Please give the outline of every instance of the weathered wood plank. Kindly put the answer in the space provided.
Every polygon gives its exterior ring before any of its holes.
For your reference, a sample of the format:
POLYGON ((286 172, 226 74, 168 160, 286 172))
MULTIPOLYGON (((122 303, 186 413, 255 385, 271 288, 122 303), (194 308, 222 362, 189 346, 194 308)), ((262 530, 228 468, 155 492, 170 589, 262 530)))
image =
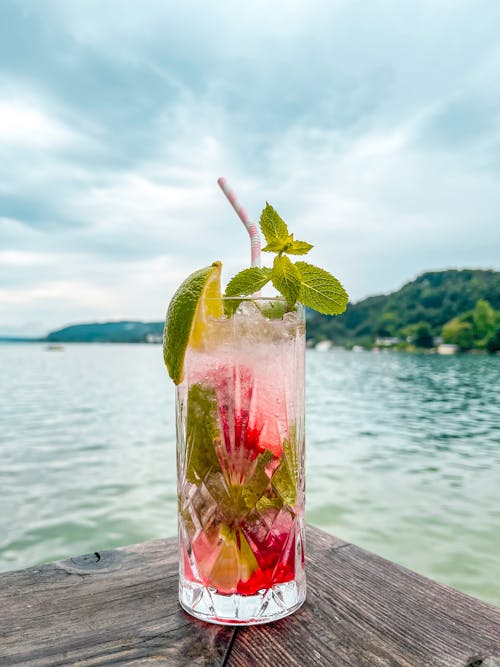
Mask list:
POLYGON ((177 600, 177 550, 175 540, 161 540, 86 556, 20 571, 0 575, 0 665, 32 665, 36 667, 76 665, 184 665, 188 666, 223 665, 234 632, 233 628, 205 624, 192 619, 180 609, 177 600))
POLYGON ((307 560, 308 594, 306 603, 295 615, 274 624, 238 630, 226 667, 246 667, 250 665, 267 664, 307 667, 317 665, 407 667, 465 667, 475 661, 477 665, 500 667, 500 610, 423 577, 352 545, 342 544, 322 531, 309 528, 307 532, 307 560))
POLYGON ((0 665, 69 665, 197 665, 250 667, 268 664, 294 666, 325 665, 346 666, 465 667, 473 660, 484 660, 482 667, 500 667, 500 610, 442 586, 318 530, 308 528, 308 598, 304 607, 292 616, 274 624, 239 630, 201 623, 181 612, 177 602, 177 552, 175 540, 162 540, 0 575, 0 665))

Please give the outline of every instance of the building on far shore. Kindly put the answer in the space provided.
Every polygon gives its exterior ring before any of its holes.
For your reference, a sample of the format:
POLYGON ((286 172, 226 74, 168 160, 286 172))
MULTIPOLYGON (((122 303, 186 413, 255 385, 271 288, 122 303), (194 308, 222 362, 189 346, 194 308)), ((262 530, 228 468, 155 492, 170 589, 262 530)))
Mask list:
POLYGON ((375 341, 375 345, 381 347, 391 347, 401 342, 399 338, 395 337, 377 337, 375 341))
POLYGON ((458 352, 459 348, 457 345, 453 344, 442 343, 438 345, 437 350, 438 354, 445 355, 450 355, 454 354, 458 352))
POLYGON ((151 344, 161 344, 163 341, 163 337, 159 335, 149 333, 149 334, 146 335, 146 343, 151 344))

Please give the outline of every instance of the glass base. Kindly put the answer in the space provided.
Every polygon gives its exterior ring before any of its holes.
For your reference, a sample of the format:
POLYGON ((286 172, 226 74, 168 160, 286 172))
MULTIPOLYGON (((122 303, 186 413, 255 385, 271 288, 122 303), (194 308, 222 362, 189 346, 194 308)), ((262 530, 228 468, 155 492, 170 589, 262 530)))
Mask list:
POLYGON ((306 586, 305 582, 292 581, 276 585, 268 589, 263 589, 254 595, 242 595, 238 594, 226 595, 217 593, 215 589, 185 580, 181 577, 179 587, 179 601, 184 610, 193 616, 204 621, 221 625, 251 625, 262 624, 277 620, 290 615, 302 605, 306 596, 306 586))

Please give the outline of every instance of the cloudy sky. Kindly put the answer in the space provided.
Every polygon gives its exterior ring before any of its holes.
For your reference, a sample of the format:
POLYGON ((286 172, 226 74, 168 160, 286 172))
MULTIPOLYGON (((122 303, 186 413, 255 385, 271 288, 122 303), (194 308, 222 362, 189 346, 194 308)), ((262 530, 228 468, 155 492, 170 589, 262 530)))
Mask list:
POLYGON ((500 4, 495 0, 372 0, 294 0, 250 3, 154 0, 0 0, 0 334, 40 334, 67 323, 124 318, 160 320, 178 283, 191 271, 221 258, 226 280, 249 261, 246 233, 217 187, 216 178, 225 174, 255 218, 267 199, 277 208, 297 236, 316 245, 309 260, 332 271, 342 280, 354 300, 400 286, 424 270, 457 267, 500 267, 500 4))

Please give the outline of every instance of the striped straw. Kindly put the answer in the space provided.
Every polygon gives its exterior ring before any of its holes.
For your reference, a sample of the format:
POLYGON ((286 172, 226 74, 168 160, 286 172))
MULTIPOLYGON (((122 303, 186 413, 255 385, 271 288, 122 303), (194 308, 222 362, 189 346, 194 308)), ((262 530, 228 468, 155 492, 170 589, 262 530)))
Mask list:
POLYGON ((220 177, 217 182, 238 216, 244 224, 249 234, 251 245, 251 267, 261 267, 261 245, 259 232, 255 223, 251 221, 246 210, 237 200, 235 193, 229 186, 225 178, 220 177))

